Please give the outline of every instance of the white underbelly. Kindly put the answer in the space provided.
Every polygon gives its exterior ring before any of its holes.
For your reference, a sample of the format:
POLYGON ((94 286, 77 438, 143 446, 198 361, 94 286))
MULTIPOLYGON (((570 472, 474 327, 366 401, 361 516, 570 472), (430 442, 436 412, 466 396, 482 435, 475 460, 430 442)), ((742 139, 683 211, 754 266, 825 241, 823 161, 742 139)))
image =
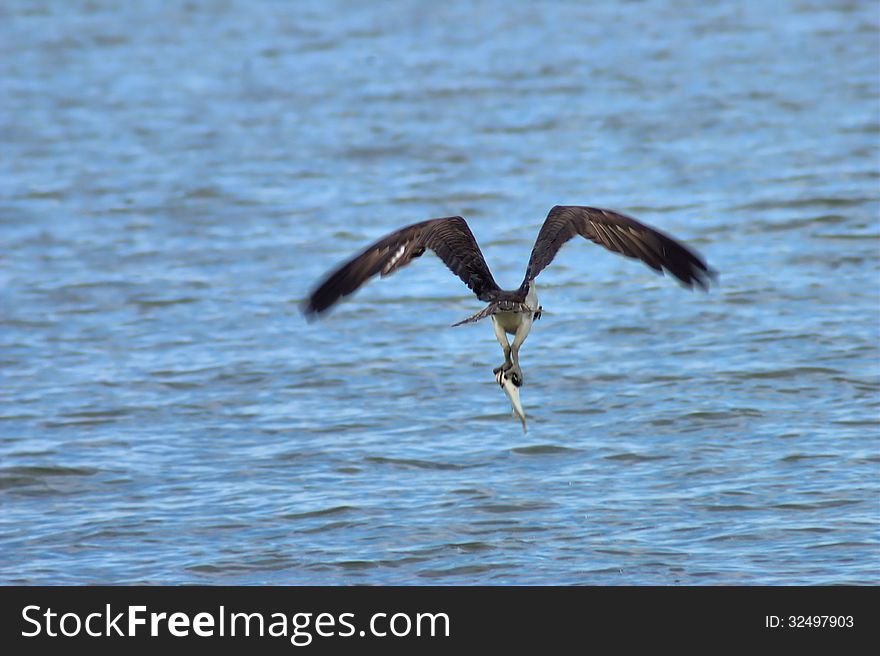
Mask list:
POLYGON ((525 316, 521 313, 515 312, 500 312, 493 315, 493 319, 503 328, 506 333, 511 334, 515 334, 525 316))

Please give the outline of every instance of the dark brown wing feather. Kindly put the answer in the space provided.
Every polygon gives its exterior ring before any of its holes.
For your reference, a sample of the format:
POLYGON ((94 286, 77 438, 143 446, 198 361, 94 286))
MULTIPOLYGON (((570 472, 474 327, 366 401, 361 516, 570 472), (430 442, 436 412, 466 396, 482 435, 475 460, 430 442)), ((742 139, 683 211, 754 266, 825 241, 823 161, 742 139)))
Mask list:
POLYGON ((490 272, 477 243, 465 220, 461 217, 452 217, 432 219, 408 226, 389 234, 368 247, 364 251, 335 270, 314 290, 303 306, 303 311, 308 315, 324 312, 341 298, 354 292, 372 277, 379 273, 383 277, 389 275, 423 254, 426 248, 432 250, 481 300, 489 301, 499 289, 490 272))
POLYGON ((532 251, 523 287, 551 263, 561 247, 574 236, 578 234, 612 251, 628 257, 639 259, 658 272, 668 271, 688 287, 696 285, 703 289, 707 289, 710 279, 716 275, 699 255, 671 237, 630 217, 611 211, 597 208, 573 206, 556 206, 549 213, 540 231, 532 251))

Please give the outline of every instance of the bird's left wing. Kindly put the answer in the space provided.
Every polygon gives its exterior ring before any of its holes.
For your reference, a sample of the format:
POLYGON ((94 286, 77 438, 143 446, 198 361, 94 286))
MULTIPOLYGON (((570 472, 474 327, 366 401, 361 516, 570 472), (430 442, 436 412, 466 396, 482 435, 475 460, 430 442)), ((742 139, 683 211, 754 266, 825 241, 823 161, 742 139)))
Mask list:
POLYGON ((481 300, 490 301, 499 289, 486 263, 474 236, 463 218, 458 216, 432 219, 408 226, 386 235, 331 273, 311 294, 302 307, 307 316, 323 313, 341 298, 354 292, 372 277, 378 274, 384 278, 423 254, 427 248, 434 252, 481 300))

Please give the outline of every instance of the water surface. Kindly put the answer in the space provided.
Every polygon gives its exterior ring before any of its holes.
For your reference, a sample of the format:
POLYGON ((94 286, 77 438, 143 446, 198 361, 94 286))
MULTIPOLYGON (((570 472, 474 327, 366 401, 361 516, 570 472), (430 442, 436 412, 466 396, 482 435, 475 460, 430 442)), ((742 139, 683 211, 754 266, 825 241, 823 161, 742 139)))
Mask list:
POLYGON ((46 2, 8 1, 0 11, 0 422, 0 581, 6 583, 879 584, 880 244, 878 11, 868 2, 603 3, 408 2, 371 6, 340 2, 46 2), (544 314, 521 351, 530 431, 524 435, 492 377, 502 356, 488 323, 449 329, 481 304, 431 256, 363 290, 320 322, 305 323, 297 306, 326 270, 391 229, 426 218, 461 214, 468 219, 501 286, 518 286, 540 221, 555 203, 611 206, 686 239, 721 273, 720 286, 700 295, 586 242, 571 243, 539 280, 544 314))

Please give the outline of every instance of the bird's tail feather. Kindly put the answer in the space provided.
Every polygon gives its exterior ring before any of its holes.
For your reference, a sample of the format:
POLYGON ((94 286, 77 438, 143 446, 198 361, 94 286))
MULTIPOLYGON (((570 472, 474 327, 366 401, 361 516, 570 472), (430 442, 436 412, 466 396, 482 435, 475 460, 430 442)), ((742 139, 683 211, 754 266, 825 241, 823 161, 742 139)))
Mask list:
POLYGON ((454 327, 479 321, 489 316, 500 313, 532 313, 535 318, 539 318, 542 308, 533 308, 523 301, 507 299, 501 299, 489 303, 485 308, 473 315, 453 325, 454 327))
POLYGON ((463 320, 452 325, 452 327, 460 326, 465 324, 477 322, 497 312, 499 303, 493 302, 475 314, 463 320))

